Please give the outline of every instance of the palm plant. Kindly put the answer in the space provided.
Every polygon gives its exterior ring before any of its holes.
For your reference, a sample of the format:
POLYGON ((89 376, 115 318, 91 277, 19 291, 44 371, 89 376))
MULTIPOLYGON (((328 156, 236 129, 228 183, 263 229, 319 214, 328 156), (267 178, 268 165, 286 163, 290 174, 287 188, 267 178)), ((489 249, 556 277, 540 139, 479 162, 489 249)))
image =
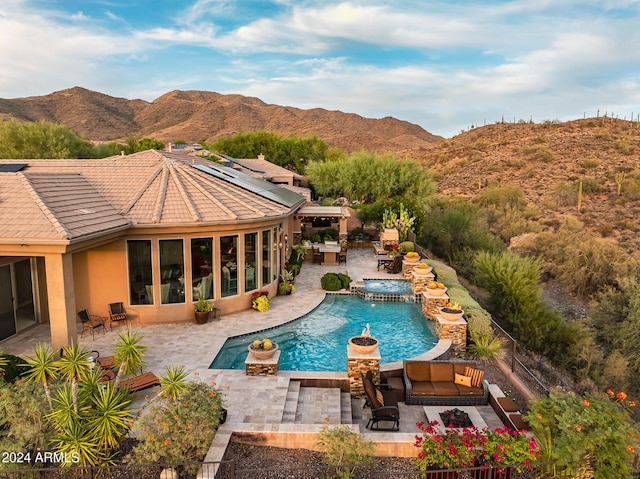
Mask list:
POLYGON ((130 327, 125 333, 119 333, 120 342, 115 346, 115 356, 116 362, 119 366, 115 381, 115 388, 117 389, 124 376, 142 368, 144 364, 143 358, 146 347, 140 343, 142 339, 137 332, 133 333, 130 327))
POLYGON ((60 377, 67 381, 71 381, 71 388, 74 410, 77 416, 78 412, 78 381, 85 380, 91 368, 88 358, 88 352, 76 342, 70 345, 64 346, 62 356, 55 364, 59 370, 60 377))
MULTIPOLYGON (((30 381, 42 383, 50 408, 53 408, 50 389, 49 385, 49 381, 56 378, 58 374, 56 363, 54 359, 54 354, 50 347, 44 343, 40 343, 34 348, 33 357, 26 357, 26 363, 30 368, 26 375, 26 379, 30 381)), ((0 356, 0 361, 3 359, 0 356)))

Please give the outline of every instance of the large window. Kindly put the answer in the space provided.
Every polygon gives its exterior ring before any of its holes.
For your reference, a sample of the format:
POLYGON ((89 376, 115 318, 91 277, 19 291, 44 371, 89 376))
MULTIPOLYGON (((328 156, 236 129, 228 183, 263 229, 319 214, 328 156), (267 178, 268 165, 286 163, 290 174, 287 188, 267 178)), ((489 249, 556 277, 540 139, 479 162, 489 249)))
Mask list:
POLYGON ((151 253, 151 240, 127 240, 129 282, 129 301, 131 305, 154 304, 151 253))
POLYGON ((279 254, 278 231, 275 227, 273 233, 273 239, 272 248, 273 252, 272 259, 272 281, 278 280, 278 273, 279 269, 278 266, 279 254))
POLYGON ((192 282, 192 298, 195 301, 201 298, 208 299, 213 299, 215 291, 213 277, 213 238, 197 238, 191 240, 192 282))
POLYGON ((271 282, 271 230, 267 230, 262 232, 262 281, 263 287, 271 282))
POLYGON ((221 296, 225 297, 238 294, 238 236, 224 236, 220 238, 220 262, 222 283, 221 288, 221 296))
POLYGON ((257 268, 258 256, 258 251, 257 247, 258 235, 257 233, 249 233, 244 235, 245 275, 245 291, 252 291, 258 288, 257 268))
POLYGON ((173 239, 169 240, 159 240, 161 281, 160 290, 160 294, 161 304, 185 303, 185 297, 184 262, 183 239, 173 239))

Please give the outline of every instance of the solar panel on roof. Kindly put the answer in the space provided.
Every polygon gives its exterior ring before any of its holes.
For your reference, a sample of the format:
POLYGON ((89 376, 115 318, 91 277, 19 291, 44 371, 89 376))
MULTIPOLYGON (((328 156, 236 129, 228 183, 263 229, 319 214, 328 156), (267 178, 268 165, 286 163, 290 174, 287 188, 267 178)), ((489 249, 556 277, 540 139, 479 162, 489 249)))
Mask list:
POLYGON ((29 165, 21 163, 19 164, 0 164, 0 172, 16 172, 20 171, 25 167, 29 165))
POLYGON ((192 164, 191 166, 201 171, 228 182, 262 197, 288 207, 292 207, 304 199, 304 197, 292 191, 282 188, 277 185, 261 179, 251 177, 243 173, 227 167, 192 164))

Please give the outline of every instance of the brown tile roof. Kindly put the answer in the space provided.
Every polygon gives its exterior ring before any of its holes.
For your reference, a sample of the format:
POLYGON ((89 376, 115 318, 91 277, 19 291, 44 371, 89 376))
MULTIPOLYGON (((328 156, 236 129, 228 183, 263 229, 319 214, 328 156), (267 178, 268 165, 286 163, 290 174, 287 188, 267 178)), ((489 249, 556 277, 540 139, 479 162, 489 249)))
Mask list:
MULTIPOLYGON (((260 193, 241 187, 192 167, 193 164, 212 165, 210 161, 179 153, 172 153, 149 150, 127 156, 119 156, 96 160, 19 160, 29 165, 17 173, 0 173, 0 242, 34 239, 65 240, 72 241, 134 225, 166 225, 243 222, 288 214, 293 208, 264 197, 260 193)), ((17 162, 15 160, 0 160, 0 164, 17 162)), ((300 196, 300 205, 305 201, 300 196)))

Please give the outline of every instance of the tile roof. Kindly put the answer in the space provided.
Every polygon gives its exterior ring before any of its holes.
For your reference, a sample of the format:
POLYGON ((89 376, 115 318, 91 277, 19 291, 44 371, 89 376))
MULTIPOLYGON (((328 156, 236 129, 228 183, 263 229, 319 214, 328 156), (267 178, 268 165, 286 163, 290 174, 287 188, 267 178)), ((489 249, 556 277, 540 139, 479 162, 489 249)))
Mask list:
MULTIPOLYGON (((77 241, 98 234, 103 234, 130 226, 235 223, 285 215, 305 202, 303 196, 292 208, 263 197, 258 190, 244 188, 192 167, 193 164, 211 165, 210 161, 180 153, 172 153, 149 150, 127 156, 118 156, 97 160, 20 160, 29 165, 17 173, 0 173, 0 242, 12 242, 39 239, 77 241)), ((16 160, 0 160, 0 164, 16 163, 16 160)))

